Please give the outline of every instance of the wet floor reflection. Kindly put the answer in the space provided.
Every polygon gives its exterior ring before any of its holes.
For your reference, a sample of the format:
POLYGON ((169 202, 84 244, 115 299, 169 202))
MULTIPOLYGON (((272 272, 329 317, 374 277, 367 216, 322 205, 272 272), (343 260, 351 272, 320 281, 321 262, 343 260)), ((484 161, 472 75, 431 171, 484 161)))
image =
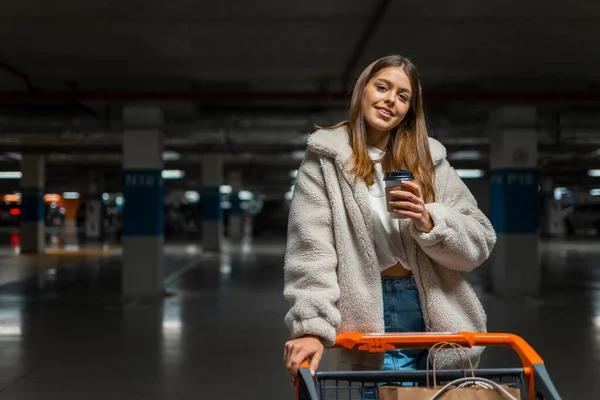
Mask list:
MULTIPOLYGON (((84 249, 101 249, 106 250, 110 248, 119 247, 119 243, 113 238, 109 237, 99 240, 88 240, 83 232, 74 226, 68 225, 64 227, 45 227, 45 239, 46 249, 55 250, 59 249, 72 252, 84 249)), ((0 228, 0 250, 2 254, 20 254, 20 245, 21 239, 18 227, 8 227, 4 226, 0 228)))
MULTIPOLYGON (((223 254, 204 254, 196 243, 169 244, 165 249, 166 287, 168 295, 161 299, 123 303, 119 297, 121 261, 119 253, 103 257, 4 257, 2 269, 16 266, 38 268, 34 279, 19 280, 0 286, 0 377, 0 392, 7 399, 143 398, 154 399, 190 398, 204 394, 203 398, 285 399, 293 396, 281 362, 282 345, 289 335, 283 321, 287 306, 282 295, 283 241, 248 241, 227 247, 223 254), (269 396, 265 397, 264 386, 255 382, 269 382, 269 396)), ((480 291, 487 312, 490 331, 516 332, 533 345, 545 360, 555 383, 566 399, 600 393, 600 289, 600 250, 591 242, 552 242, 543 245, 544 294, 535 299, 508 299, 480 291)), ((519 361, 510 351, 487 350, 481 366, 511 366, 519 361)), ((480 274, 479 288, 485 285, 485 274, 480 274)))

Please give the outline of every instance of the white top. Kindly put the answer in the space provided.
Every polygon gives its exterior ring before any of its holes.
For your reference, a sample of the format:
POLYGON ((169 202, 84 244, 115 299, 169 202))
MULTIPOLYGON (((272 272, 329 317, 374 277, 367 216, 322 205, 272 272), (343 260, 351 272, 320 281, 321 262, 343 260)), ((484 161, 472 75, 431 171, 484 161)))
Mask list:
MULTIPOLYGON (((401 219, 394 219, 390 218, 387 210, 385 191, 385 185, 383 179, 384 175, 381 162, 374 163, 375 169, 374 183, 368 189, 370 195, 369 197, 373 218, 373 229, 375 244, 375 249, 380 271, 383 271, 399 262, 406 268, 410 269, 407 262, 403 244, 399 229, 400 225, 401 219)), ((368 149, 371 160, 376 161, 383 157, 384 151, 370 146, 368 149)))

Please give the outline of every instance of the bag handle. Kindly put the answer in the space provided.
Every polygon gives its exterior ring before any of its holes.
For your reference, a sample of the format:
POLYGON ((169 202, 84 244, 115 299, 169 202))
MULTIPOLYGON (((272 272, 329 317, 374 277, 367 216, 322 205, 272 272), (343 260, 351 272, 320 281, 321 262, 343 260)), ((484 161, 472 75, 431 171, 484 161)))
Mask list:
MULTIPOLYGON (((475 378, 474 368, 473 367, 472 362, 465 349, 461 346, 456 343, 448 342, 438 342, 433 345, 430 349, 427 359, 426 366, 426 387, 429 388, 429 368, 430 358, 433 350, 436 349, 433 359, 433 388, 437 387, 436 366, 437 356, 440 350, 448 346, 458 350, 462 350, 465 356, 469 363, 472 378, 475 378)), ((465 379, 466 377, 466 372, 465 363, 463 359, 463 370, 465 370, 465 379)))
POLYGON ((503 387, 497 383, 491 380, 484 378, 478 377, 474 378, 466 377, 457 379, 447 384, 443 387, 430 398, 430 400, 436 400, 440 398, 447 390, 459 383, 466 383, 471 382, 475 383, 477 382, 484 383, 490 385, 494 389, 501 393, 505 399, 510 400, 519 400, 512 395, 503 387))
MULTIPOLYGON (((452 347, 460 351, 462 351, 469 364, 470 369, 472 378, 475 378, 475 374, 473 365, 471 360, 468 354, 465 349, 461 346, 455 343, 450 343, 451 347, 452 347)), ((439 351, 443 349, 443 346, 438 347, 440 348, 436 348, 436 352, 434 356, 433 367, 434 389, 436 385, 437 387, 436 372, 436 362, 439 351)), ((465 378, 466 376, 466 368, 464 368, 464 359, 463 361, 463 370, 465 370, 465 378)))

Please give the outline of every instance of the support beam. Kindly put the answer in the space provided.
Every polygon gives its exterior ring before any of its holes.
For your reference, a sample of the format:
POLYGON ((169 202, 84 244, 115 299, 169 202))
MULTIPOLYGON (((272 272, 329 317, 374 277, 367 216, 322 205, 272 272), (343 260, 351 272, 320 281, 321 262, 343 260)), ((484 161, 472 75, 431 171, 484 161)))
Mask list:
POLYGON ((123 226, 123 275, 122 290, 124 298, 151 297, 163 296, 164 263, 164 190, 162 177, 163 163, 162 159, 163 145, 162 131, 147 127, 162 124, 162 113, 159 107, 137 107, 129 106, 124 109, 124 119, 126 123, 123 139, 123 163, 122 184, 124 197, 123 226))
POLYGON ((21 162, 22 177, 20 182, 21 202, 19 221, 20 247, 21 253, 26 254, 40 254, 45 252, 45 208, 43 199, 45 184, 45 159, 43 155, 29 154, 23 154, 21 162))
MULTIPOLYGON (((532 128, 516 130, 508 129, 503 132, 492 132, 491 137, 492 144, 491 167, 490 217, 497 234, 497 243, 492 256, 492 274, 494 291, 500 295, 535 296, 539 294, 541 279, 539 240, 539 206, 537 152, 536 130, 532 128)), ((536 109, 532 107, 505 107, 492 113, 492 119, 498 121, 534 123, 536 116, 536 109)))

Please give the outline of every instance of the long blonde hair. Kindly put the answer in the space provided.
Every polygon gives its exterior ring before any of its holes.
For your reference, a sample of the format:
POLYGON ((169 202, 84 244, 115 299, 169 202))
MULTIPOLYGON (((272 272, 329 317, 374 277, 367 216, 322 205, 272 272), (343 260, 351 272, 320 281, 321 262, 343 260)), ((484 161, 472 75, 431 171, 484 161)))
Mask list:
POLYGON ((351 159, 352 167, 352 172, 356 180, 361 179, 369 186, 373 183, 374 165, 368 154, 367 136, 362 106, 362 101, 366 86, 375 75, 382 70, 389 67, 401 67, 409 78, 412 89, 412 97, 410 106, 404 118, 397 128, 390 133, 386 151, 382 161, 382 167, 384 172, 406 169, 412 172, 416 181, 420 185, 425 203, 429 203, 435 201, 434 182, 434 167, 430 152, 428 137, 424 113, 422 91, 416 68, 410 60, 400 55, 391 55, 379 59, 372 63, 361 73, 353 89, 349 114, 349 120, 341 122, 333 126, 320 129, 334 129, 345 126, 349 134, 351 147, 354 152, 351 159))

